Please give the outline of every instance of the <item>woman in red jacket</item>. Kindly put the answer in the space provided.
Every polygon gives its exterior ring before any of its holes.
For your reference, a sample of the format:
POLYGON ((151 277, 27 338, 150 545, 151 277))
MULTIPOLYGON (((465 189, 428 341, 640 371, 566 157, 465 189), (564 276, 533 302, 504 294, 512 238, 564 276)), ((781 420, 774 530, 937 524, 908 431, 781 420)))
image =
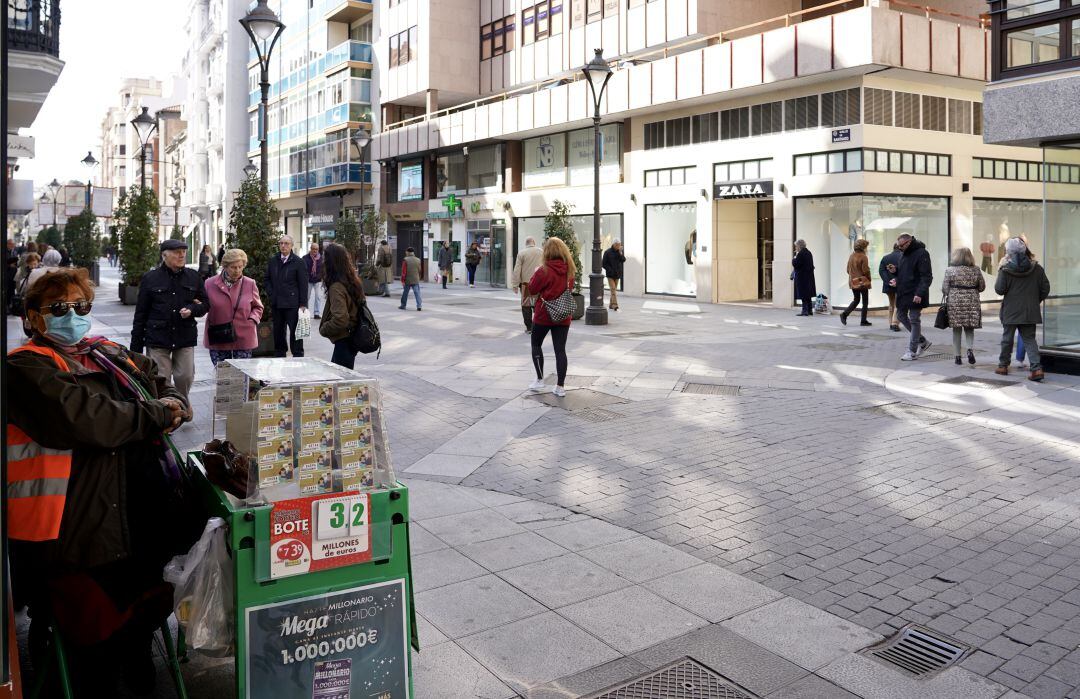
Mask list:
POLYGON ((557 322, 553 320, 549 312, 554 302, 565 292, 573 287, 576 270, 569 248, 563 241, 557 238, 548 238, 543 245, 544 264, 537 269, 528 283, 529 293, 539 297, 534 309, 531 339, 531 352, 537 379, 530 384, 530 390, 539 391, 544 388, 544 359, 542 344, 547 334, 551 332, 556 358, 557 382, 553 393, 560 398, 566 395, 564 385, 567 369, 566 343, 571 322, 569 315, 564 319, 557 322))

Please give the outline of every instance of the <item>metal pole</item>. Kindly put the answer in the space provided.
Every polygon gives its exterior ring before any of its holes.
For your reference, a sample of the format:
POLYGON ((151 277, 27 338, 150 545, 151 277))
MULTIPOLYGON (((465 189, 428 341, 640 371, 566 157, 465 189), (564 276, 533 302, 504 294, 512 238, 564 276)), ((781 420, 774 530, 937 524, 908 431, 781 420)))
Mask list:
POLYGON ((267 187, 268 177, 268 96, 270 86, 268 72, 269 55, 264 60, 260 61, 261 79, 260 85, 261 89, 260 162, 260 176, 263 186, 267 187))
POLYGON ((140 151, 140 161, 141 165, 140 178, 140 189, 144 191, 146 182, 146 174, 145 170, 146 166, 146 143, 144 142, 140 151))
POLYGON ((594 131, 594 189, 593 220, 592 271, 589 277, 590 303, 586 311, 585 320, 587 325, 606 325, 608 321, 607 311, 603 304, 603 279, 601 270, 600 209, 600 154, 602 146, 600 124, 599 102, 593 119, 594 131))
POLYGON ((365 227, 366 217, 364 207, 364 194, 365 178, 363 153, 361 148, 359 153, 360 169, 360 216, 361 238, 365 255, 368 251, 366 242, 363 242, 366 234, 365 227))

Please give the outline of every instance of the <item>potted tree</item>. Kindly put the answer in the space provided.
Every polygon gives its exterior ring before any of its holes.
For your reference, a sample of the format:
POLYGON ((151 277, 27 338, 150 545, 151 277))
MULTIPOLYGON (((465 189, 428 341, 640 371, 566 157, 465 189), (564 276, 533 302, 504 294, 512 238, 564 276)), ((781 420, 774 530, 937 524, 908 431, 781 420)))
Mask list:
POLYGON ((247 255, 249 275, 256 282, 265 311, 264 320, 258 325, 259 346, 253 351, 255 356, 273 356, 272 323, 270 319, 270 305, 264 284, 265 276, 271 256, 276 254, 277 226, 280 219, 280 213, 269 197, 268 188, 257 175, 253 174, 243 181, 234 199, 229 221, 229 230, 226 241, 226 247, 242 249, 247 255))
POLYGON ((61 247, 63 238, 61 232, 54 224, 50 226, 42 229, 38 234, 36 243, 40 244, 46 244, 58 249, 61 247))
POLYGON ((64 231, 64 240, 73 264, 77 267, 87 268, 95 285, 99 283, 98 261, 100 254, 100 232, 96 217, 88 207, 76 216, 69 219, 64 231))
POLYGON ((133 186, 120 201, 116 214, 119 225, 119 254, 121 271, 120 300, 124 305, 134 305, 137 301, 139 284, 143 275, 152 269, 160 259, 156 230, 158 223, 159 206, 153 189, 133 186))
POLYGON ((360 253, 357 259, 361 266, 360 273, 365 293, 371 295, 378 295, 380 285, 380 271, 375 263, 378 245, 383 233, 385 220, 381 214, 373 209, 365 210, 360 222, 361 236, 361 246, 360 253))
POLYGON ((577 271, 572 292, 574 303, 573 320, 579 320, 584 316, 585 310, 584 297, 581 293, 581 280, 583 272, 582 268, 578 238, 572 226, 569 213, 571 205, 556 199, 544 219, 544 228, 545 238, 556 237, 562 240, 569 249, 577 271))

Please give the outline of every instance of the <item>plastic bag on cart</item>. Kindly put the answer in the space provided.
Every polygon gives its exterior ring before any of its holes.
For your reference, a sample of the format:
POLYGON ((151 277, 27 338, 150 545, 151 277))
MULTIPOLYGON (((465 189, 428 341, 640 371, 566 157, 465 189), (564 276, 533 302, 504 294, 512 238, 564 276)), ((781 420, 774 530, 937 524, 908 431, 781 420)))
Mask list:
POLYGON ((296 340, 306 339, 310 337, 311 333, 311 315, 309 310, 305 308, 298 312, 298 318, 294 336, 296 340))
POLYGON ((174 610, 179 624, 184 629, 187 646, 208 655, 221 656, 232 654, 235 644, 233 618, 234 614, 233 570, 225 539, 226 527, 223 519, 215 517, 209 519, 200 538, 186 555, 174 557, 164 568, 164 579, 174 585, 174 610))
POLYGON ((818 294, 813 301, 813 312, 816 314, 831 314, 831 306, 828 297, 823 294, 818 294))

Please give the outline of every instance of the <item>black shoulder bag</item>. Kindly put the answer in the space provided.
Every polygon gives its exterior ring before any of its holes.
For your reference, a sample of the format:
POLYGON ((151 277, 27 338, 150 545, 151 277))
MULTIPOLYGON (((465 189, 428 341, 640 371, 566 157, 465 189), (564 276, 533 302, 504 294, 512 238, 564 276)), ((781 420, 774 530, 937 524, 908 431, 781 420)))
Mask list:
POLYGON ((207 326, 207 335, 210 345, 216 345, 229 344, 236 341, 236 335, 233 323, 243 292, 244 276, 239 282, 240 287, 235 305, 229 322, 220 324, 212 324, 207 326))
POLYGON ((357 313, 357 323, 350 337, 350 342, 353 350, 365 354, 376 352, 381 353, 381 340, 380 331, 367 303, 363 300, 359 302, 357 313))

